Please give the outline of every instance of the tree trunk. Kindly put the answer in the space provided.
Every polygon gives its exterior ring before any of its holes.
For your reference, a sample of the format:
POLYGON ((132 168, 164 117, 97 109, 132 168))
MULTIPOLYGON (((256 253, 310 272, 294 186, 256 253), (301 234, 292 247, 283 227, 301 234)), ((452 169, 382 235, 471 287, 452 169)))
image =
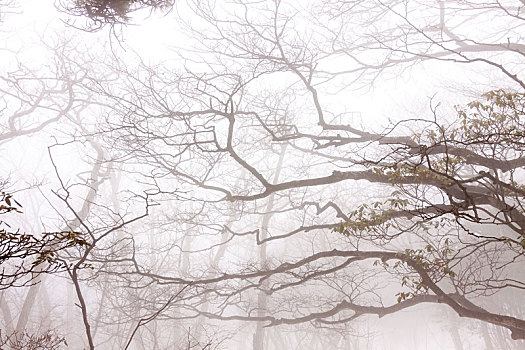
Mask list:
MULTIPOLYGON (((259 238, 262 242, 259 248, 259 262, 262 269, 267 269, 267 246, 265 241, 268 237, 268 227, 273 214, 271 213, 274 207, 275 198, 273 194, 269 196, 265 212, 263 216, 259 232, 260 236, 259 238)), ((264 290, 267 288, 269 281, 267 278, 261 285, 261 289, 258 294, 257 311, 257 316, 262 317, 266 316, 267 304, 267 295, 264 290)), ((255 333, 253 337, 253 350, 264 350, 264 344, 265 330, 263 322, 257 322, 255 333)), ((286 147, 286 145, 282 145, 273 180, 273 184, 278 183, 283 163, 286 147)))

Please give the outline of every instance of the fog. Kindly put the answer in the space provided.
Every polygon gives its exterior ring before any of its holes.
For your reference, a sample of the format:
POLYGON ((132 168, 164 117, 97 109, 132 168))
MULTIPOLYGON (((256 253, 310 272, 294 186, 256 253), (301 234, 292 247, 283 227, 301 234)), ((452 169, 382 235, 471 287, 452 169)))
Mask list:
POLYGON ((525 79, 525 1, 354 0, 0 0, 0 349, 240 349, 267 350, 294 349, 455 349, 525 349, 525 79))

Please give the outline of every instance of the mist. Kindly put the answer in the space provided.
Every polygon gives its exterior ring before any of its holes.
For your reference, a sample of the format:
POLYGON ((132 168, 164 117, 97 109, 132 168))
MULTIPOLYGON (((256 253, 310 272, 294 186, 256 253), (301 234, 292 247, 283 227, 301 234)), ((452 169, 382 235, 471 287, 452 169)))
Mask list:
POLYGON ((525 43, 525 1, 373 0, 62 0, 50 1, 0 0, 0 299, 0 349, 92 349, 269 350, 525 349, 525 43))

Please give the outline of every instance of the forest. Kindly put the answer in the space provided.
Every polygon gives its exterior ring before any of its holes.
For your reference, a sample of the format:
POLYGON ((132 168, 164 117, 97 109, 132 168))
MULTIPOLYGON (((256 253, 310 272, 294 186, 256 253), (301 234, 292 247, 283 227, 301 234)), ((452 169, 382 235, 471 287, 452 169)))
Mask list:
POLYGON ((34 350, 81 349, 270 350, 525 349, 525 46, 525 0, 0 0, 0 299, 0 350, 34 350))

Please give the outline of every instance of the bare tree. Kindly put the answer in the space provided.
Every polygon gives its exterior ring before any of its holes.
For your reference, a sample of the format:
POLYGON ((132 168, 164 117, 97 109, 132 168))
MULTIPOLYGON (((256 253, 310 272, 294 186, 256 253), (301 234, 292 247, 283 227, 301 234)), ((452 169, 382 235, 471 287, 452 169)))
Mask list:
POLYGON ((147 180, 158 187, 159 194, 169 196, 173 182, 194 201, 199 201, 211 213, 230 201, 242 207, 237 223, 221 226, 240 242, 251 235, 259 245, 274 242, 289 248, 284 254, 278 247, 262 268, 249 264, 237 270, 224 266, 214 278, 189 278, 137 268, 134 272, 157 283, 194 284, 219 299, 216 311, 203 312, 188 306, 193 312, 218 320, 264 321, 271 326, 310 322, 316 326, 345 324, 365 314, 384 316, 421 303, 446 303, 456 314, 507 328, 514 339, 524 339, 525 323, 523 316, 488 310, 483 306, 492 295, 506 289, 522 290, 524 282, 518 268, 523 258, 523 135, 523 84, 519 68, 524 51, 519 39, 522 4, 429 1, 412 5, 408 2, 340 1, 317 3, 310 9, 282 1, 244 2, 224 6, 218 1, 188 3, 203 21, 187 26, 200 45, 185 53, 188 72, 173 75, 168 68, 142 66, 131 72, 124 71, 127 94, 117 94, 110 85, 100 85, 98 93, 111 99, 116 111, 108 120, 114 146, 152 168, 147 180), (485 93, 456 109, 431 99, 425 115, 406 120, 392 112, 392 125, 361 127, 356 114, 344 112, 343 92, 419 67, 455 66, 469 65, 465 75, 478 82, 488 74, 498 79, 485 83, 485 93), (262 235, 252 219, 262 214, 260 202, 274 195, 284 223, 262 235), (257 306, 247 302, 240 305, 237 299, 247 300, 254 289, 271 296, 267 315, 256 315, 257 306), (274 183, 271 149, 286 144, 282 179, 274 183), (250 175, 243 188, 231 186, 242 171, 250 175), (309 10, 320 12, 315 25, 308 26, 309 10), (472 27, 484 22, 484 32, 469 36, 472 27), (318 242, 317 236, 332 235, 325 245, 318 242), (308 298, 314 289, 323 293, 308 298), (243 310, 232 316, 231 309, 243 310), (344 68, 333 69, 339 61, 344 68))
MULTIPOLYGON (((456 315, 482 322, 487 347, 493 340, 520 345, 525 337, 525 314, 502 296, 522 299, 525 282, 522 270, 525 229, 523 197, 525 87, 521 67, 525 50, 521 43, 524 5, 517 1, 344 1, 340 0, 298 3, 290 1, 182 1, 174 13, 189 40, 177 50, 182 62, 151 64, 132 54, 95 55, 90 48, 77 66, 70 51, 58 52, 58 61, 66 74, 49 80, 29 70, 4 77, 4 110, 15 110, 1 134, 10 140, 42 132, 55 121, 65 123, 51 149, 83 154, 83 172, 68 172, 51 156, 57 181, 52 202, 65 225, 88 236, 86 248, 59 254, 80 305, 84 336, 90 349, 98 346, 152 348, 185 346, 209 347, 204 329, 226 339, 234 329, 250 336, 238 341, 257 349, 290 347, 308 342, 309 348, 352 347, 347 334, 372 338, 370 327, 363 332, 359 321, 394 314, 419 305, 421 313, 445 307, 456 315), (381 94, 366 105, 358 99, 391 80, 417 86, 403 91, 412 101, 407 109, 379 108, 391 99, 381 94), (122 183, 110 184, 117 171, 122 183), (191 328, 191 337, 180 336, 191 328), (94 270, 78 270, 85 265, 94 270)), ((69 3, 74 15, 87 16, 94 28, 125 22, 130 10, 161 3, 101 1, 69 3)), ((465 327, 454 327, 451 339, 459 349, 465 327)))
POLYGON ((24 333, 22 334, 14 333, 4 336, 0 334, 0 348, 4 348, 9 345, 9 349, 16 350, 54 350, 58 349, 63 345, 67 345, 65 338, 57 335, 51 331, 38 335, 24 333))
POLYGON ((17 3, 16 0, 3 0, 0 4, 0 22, 1 22, 5 19, 6 15, 16 12, 16 7, 17 3))

